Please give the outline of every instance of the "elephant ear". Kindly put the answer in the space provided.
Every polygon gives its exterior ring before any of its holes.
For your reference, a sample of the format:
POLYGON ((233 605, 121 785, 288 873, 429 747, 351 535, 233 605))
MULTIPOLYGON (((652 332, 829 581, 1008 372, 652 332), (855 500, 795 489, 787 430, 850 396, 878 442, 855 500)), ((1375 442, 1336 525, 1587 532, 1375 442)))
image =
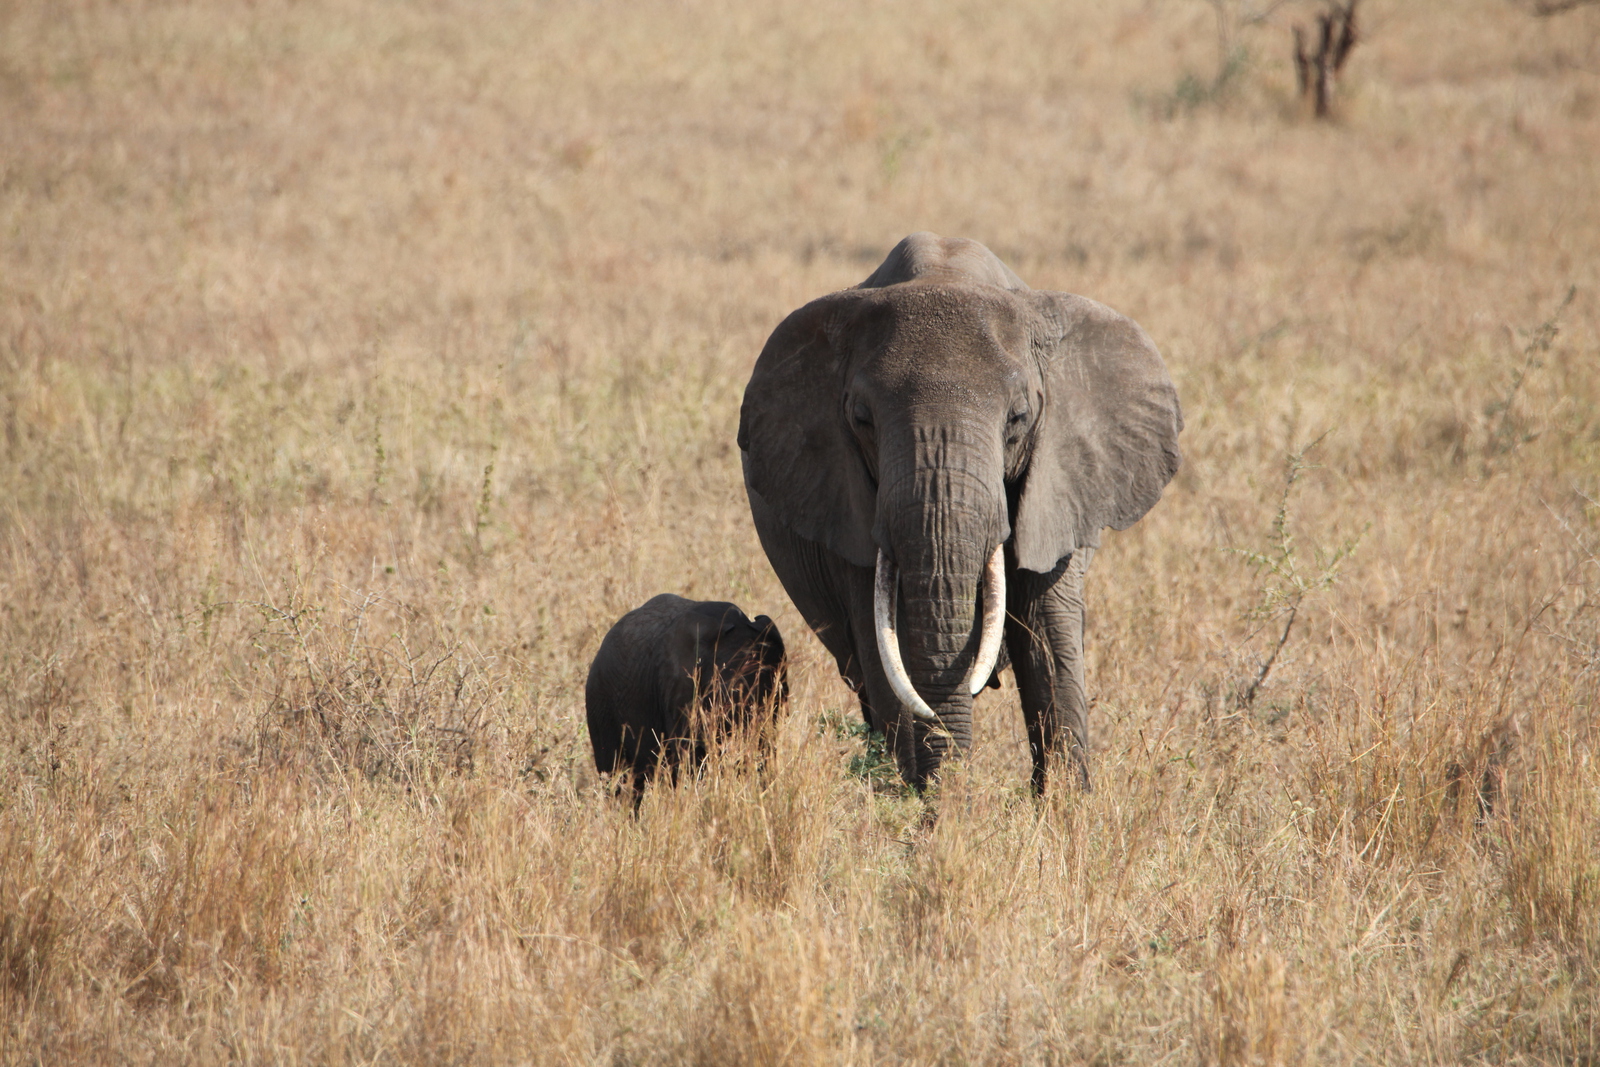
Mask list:
POLYGON ((912 234, 901 240, 869 277, 858 285, 857 289, 871 289, 915 281, 954 284, 982 284, 1019 292, 1029 291, 1029 287, 989 249, 979 242, 963 238, 946 238, 925 231, 912 234))
POLYGON ((799 536, 821 544, 856 565, 870 568, 876 562, 876 547, 871 535, 876 509, 876 487, 845 418, 843 395, 849 349, 862 340, 858 326, 865 305, 877 302, 871 294, 848 290, 811 302, 786 318, 773 332, 757 360, 741 406, 738 435, 747 492, 764 504, 782 523, 799 536))
POLYGON ((1044 574, 1075 548, 1098 546, 1102 527, 1124 529, 1142 517, 1155 503, 1182 462, 1176 438, 1184 425, 1176 391, 1154 343, 1137 323, 1092 300, 1069 294, 1039 291, 1027 294, 1039 315, 1032 347, 1042 369, 1045 397, 1014 524, 1017 565, 1044 574))

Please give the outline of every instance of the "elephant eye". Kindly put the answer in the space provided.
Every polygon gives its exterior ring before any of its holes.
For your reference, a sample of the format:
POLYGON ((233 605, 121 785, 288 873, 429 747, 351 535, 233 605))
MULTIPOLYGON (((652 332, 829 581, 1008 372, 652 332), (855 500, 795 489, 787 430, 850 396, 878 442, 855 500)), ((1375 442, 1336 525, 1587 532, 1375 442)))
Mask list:
POLYGON ((868 427, 873 426, 871 411, 864 402, 860 400, 856 400, 852 406, 852 414, 855 421, 859 424, 868 427))
POLYGON ((1010 411, 1007 417, 1004 436, 1008 446, 1015 444, 1022 439, 1027 430, 1030 409, 1025 401, 1010 411))

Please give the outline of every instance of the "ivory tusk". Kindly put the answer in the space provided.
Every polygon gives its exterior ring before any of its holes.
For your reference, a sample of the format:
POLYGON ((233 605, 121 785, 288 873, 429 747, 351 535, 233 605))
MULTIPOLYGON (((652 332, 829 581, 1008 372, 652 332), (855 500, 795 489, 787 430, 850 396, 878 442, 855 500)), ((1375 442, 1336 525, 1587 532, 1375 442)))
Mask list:
POLYGON ((916 717, 937 723, 937 716, 917 693, 904 667, 895 628, 895 614, 897 601, 898 571, 880 548, 877 556, 874 603, 874 628, 881 662, 894 693, 916 717))
POLYGON ((975 696, 985 687, 997 661, 1001 645, 1006 598, 1003 547, 997 545, 986 567, 983 582, 982 623, 979 647, 967 684, 969 693, 975 696))

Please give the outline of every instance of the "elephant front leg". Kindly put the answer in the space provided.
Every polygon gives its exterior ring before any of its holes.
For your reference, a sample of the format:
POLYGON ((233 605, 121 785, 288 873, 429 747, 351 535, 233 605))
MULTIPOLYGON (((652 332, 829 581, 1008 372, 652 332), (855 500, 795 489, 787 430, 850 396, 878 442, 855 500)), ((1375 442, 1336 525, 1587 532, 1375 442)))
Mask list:
POLYGON ((1094 551, 1091 547, 1075 551, 1046 575, 1019 569, 1008 558, 1008 610, 1006 638, 1026 722, 1033 765, 1032 785, 1038 794, 1045 790, 1049 765, 1057 754, 1065 753, 1082 788, 1091 789, 1087 758, 1087 706, 1082 665, 1084 616, 1083 577, 1094 551))

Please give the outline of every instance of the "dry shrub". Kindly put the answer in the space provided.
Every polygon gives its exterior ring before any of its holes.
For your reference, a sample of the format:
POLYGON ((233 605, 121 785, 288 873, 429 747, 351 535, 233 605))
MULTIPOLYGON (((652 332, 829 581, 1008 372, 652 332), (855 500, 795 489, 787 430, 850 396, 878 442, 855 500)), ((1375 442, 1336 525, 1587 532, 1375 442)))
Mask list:
POLYGON ((707 842, 675 794, 648 793, 636 824, 625 817, 620 803, 607 831, 616 862, 600 864, 590 891, 594 896, 593 927, 621 951, 657 970, 671 959, 676 945, 703 936, 714 921, 713 903, 717 898, 717 875, 710 862, 707 842))
POLYGON ((598 887, 597 925, 636 958, 659 962, 668 945, 705 935, 710 928, 712 902, 728 894, 743 905, 764 908, 798 904, 815 893, 831 831, 825 821, 838 785, 809 751, 771 752, 757 731, 723 738, 699 772, 681 774, 675 788, 665 777, 648 790, 635 819, 615 821, 610 828, 620 860, 598 887))
POLYGON ((483 744, 484 710, 492 698, 482 675, 458 650, 415 652, 368 648, 356 660, 323 669, 293 697, 280 696, 262 717, 248 752, 271 765, 291 763, 327 774, 347 773, 384 778, 408 786, 430 782, 442 774, 472 772, 476 750, 483 744))
POLYGON ((849 977, 834 956, 826 935, 817 936, 815 922, 797 923, 793 913, 777 912, 743 918, 734 930, 724 955, 716 962, 699 1005, 685 1029, 683 1046, 674 1058, 696 1065, 752 1064, 769 1067, 830 1062, 849 1044, 848 1025, 854 1016, 849 977))
POLYGON ((61 847, 65 842, 51 841, 36 822, 8 819, 0 830, 5 835, 0 840, 0 1002, 13 1003, 13 998, 26 999, 41 990, 66 938, 66 929, 72 921, 59 892, 64 867, 82 856, 61 847))
POLYGON ((300 787, 292 778, 256 778, 246 790, 229 781, 197 781, 172 798, 161 826, 148 836, 129 840, 127 861, 137 865, 138 877, 121 903, 123 914, 108 930, 108 949, 120 968, 129 996, 140 1002, 179 1000, 205 984, 240 977, 269 983, 279 979, 299 906, 313 873, 305 868, 306 851, 300 843, 300 787))
POLYGON ((1539 737, 1521 780, 1517 801, 1492 827, 1504 843, 1504 887, 1509 911, 1523 939, 1553 942, 1587 973, 1600 948, 1600 857, 1595 850, 1600 838, 1600 774, 1595 765, 1590 729, 1566 722, 1539 737))
POLYGON ((757 736, 747 735, 724 744, 703 787, 691 794, 697 802, 691 818, 708 832, 714 867, 743 895, 763 908, 799 903, 816 892, 819 879, 825 875, 823 850, 831 831, 827 821, 837 786, 815 754, 807 750, 765 753, 757 736))
POLYGON ((1196 1025, 1200 1039, 1201 1062, 1219 1067, 1272 1067, 1300 1060, 1296 1045, 1301 1036, 1289 991, 1286 961, 1261 939, 1216 955, 1208 975, 1205 1002, 1196 1025))
MULTIPOLYGON (((607 983, 605 959, 570 943, 531 956, 510 937, 464 938, 453 932, 437 932, 416 945, 416 981, 400 993, 383 1030, 393 1033, 397 1055, 409 1062, 548 1062, 593 1063, 603 1054, 587 1021, 607 983)), ((382 1041, 374 1041, 367 1055, 384 1055, 382 1041)))
POLYGON ((1294 800, 1297 822, 1308 845, 1339 867, 1352 863, 1407 866, 1443 858, 1459 848, 1482 818, 1482 784, 1499 749, 1489 742, 1496 734, 1486 726, 1484 713, 1441 697, 1427 700, 1403 722, 1369 708, 1342 706, 1329 714, 1354 719, 1341 730, 1330 723, 1312 724, 1308 732, 1313 746, 1294 800))

